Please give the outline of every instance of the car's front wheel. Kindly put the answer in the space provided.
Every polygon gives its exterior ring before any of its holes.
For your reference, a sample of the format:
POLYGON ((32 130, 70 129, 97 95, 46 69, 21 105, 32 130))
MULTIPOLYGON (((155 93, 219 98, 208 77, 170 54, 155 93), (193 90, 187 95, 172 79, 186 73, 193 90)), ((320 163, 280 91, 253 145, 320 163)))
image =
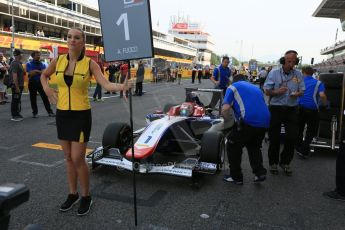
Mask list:
POLYGON ((126 151, 130 148, 131 140, 131 129, 129 125, 125 123, 119 122, 115 122, 117 123, 112 123, 107 126, 103 134, 103 136, 102 143, 103 147, 115 148, 119 149, 121 154, 125 154, 126 151))
POLYGON ((205 162, 217 164, 217 169, 219 172, 222 168, 225 160, 226 144, 224 136, 221 132, 217 132, 209 131, 204 133, 201 142, 200 156, 200 160, 201 162, 205 162))

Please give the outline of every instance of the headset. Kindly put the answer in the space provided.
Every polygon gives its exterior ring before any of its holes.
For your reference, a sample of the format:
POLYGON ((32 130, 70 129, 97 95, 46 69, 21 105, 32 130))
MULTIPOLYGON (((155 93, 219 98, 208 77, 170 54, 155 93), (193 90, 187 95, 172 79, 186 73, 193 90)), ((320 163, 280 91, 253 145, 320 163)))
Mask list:
MULTIPOLYGON (((288 50, 285 54, 284 56, 288 54, 293 53, 297 55, 298 55, 297 51, 293 50, 288 50)), ((286 64, 285 63, 285 57, 281 57, 279 60, 279 63, 282 65, 286 64)), ((300 61, 300 60, 297 56, 296 60, 295 65, 298 65, 300 61)))

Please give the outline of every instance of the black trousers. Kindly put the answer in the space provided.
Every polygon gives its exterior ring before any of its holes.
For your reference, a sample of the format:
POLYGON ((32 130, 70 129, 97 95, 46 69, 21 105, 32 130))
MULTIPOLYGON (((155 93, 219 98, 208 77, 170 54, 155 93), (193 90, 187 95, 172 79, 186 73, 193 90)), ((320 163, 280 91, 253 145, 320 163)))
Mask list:
POLYGON ((98 83, 97 83, 93 96, 94 99, 97 99, 95 98, 101 99, 102 97, 102 88, 100 84, 98 83))
POLYGON ((24 88, 23 86, 19 87, 20 91, 18 92, 17 93, 14 86, 11 87, 12 94, 11 109, 11 113, 12 117, 20 115, 21 107, 21 100, 22 92, 24 88))
POLYGON ((196 74, 195 73, 193 74, 192 72, 192 83, 196 82, 195 81, 195 78, 196 74))
POLYGON ((141 96, 142 94, 143 86, 143 82, 137 82, 136 85, 135 93, 136 95, 141 96))
POLYGON ((266 78, 259 78, 259 85, 261 90, 263 90, 263 88, 266 78))
POLYGON ((115 76, 113 74, 109 74, 109 81, 111 82, 115 82, 115 76))
POLYGON ((319 114, 317 110, 312 110, 301 107, 299 109, 299 113, 298 117, 299 121, 299 128, 296 146, 303 154, 308 155, 309 155, 310 151, 310 144, 313 139, 313 138, 317 136, 317 134, 319 123, 319 114), (306 135, 305 133, 304 142, 303 140, 304 128, 306 124, 307 126, 306 135))
POLYGON ((297 107, 277 106, 270 106, 271 118, 269 132, 269 136, 270 142, 268 151, 269 163, 270 165, 275 164, 290 164, 293 158, 294 154, 294 148, 296 140, 298 133, 298 120, 297 107), (284 146, 283 150, 280 154, 281 129, 282 124, 284 124, 285 131, 284 146))
POLYGON ((345 196, 345 144, 342 142, 340 145, 340 147, 337 158, 336 163, 336 189, 338 193, 344 196, 345 196))
POLYGON ((266 170, 263 166, 263 161, 261 149, 263 140, 265 136, 266 128, 258 128, 247 125, 242 125, 240 130, 236 124, 229 135, 227 149, 228 156, 230 168, 230 174, 233 179, 238 180, 243 180, 243 175, 241 170, 242 150, 245 146, 247 150, 252 171, 256 175, 266 175, 266 170))
POLYGON ((201 83, 202 75, 199 75, 198 73, 198 82, 201 83))
POLYGON ((40 81, 30 80, 29 79, 28 90, 29 88, 31 106, 33 115, 38 113, 37 100, 37 92, 38 92, 44 104, 47 113, 51 113, 53 112, 50 105, 48 98, 43 89, 42 85, 40 81))

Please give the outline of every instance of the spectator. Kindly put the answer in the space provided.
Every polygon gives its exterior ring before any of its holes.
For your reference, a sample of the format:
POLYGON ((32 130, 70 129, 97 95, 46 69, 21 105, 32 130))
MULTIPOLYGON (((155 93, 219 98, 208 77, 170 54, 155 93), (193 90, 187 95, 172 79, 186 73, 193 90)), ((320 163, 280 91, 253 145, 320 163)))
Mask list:
MULTIPOLYGON (((95 101, 97 101, 100 102, 105 100, 102 98, 102 89, 101 85, 97 82, 96 81, 96 86, 93 96, 93 100, 95 101)), ((101 62, 96 63, 98 64, 101 70, 101 72, 104 76, 104 71, 103 66, 101 62)))
POLYGON ((259 81, 260 89, 263 90, 263 86, 267 76, 267 72, 264 66, 263 68, 262 66, 261 70, 258 75, 259 81))
MULTIPOLYGON (((123 84, 128 77, 128 65, 127 63, 123 63, 120 67, 120 83, 123 84)), ((120 94, 120 98, 124 97, 123 96, 123 91, 121 91, 120 94)), ((126 97, 128 97, 128 91, 126 94, 126 97)))
POLYGON ((40 79, 43 70, 47 68, 43 62, 41 62, 40 57, 41 53, 38 51, 33 51, 31 54, 32 60, 26 64, 26 70, 28 73, 29 81, 28 86, 30 95, 30 99, 33 117, 33 118, 37 118, 38 116, 37 99, 37 93, 39 93, 41 97, 49 117, 54 117, 55 115, 52 110, 48 99, 43 89, 40 79))
POLYGON ((177 72, 178 84, 180 85, 182 77, 183 70, 181 66, 178 67, 177 65, 177 72))
POLYGON ((143 87, 143 83, 144 79, 145 69, 143 64, 142 61, 140 61, 138 67, 138 69, 136 73, 136 86, 135 93, 134 95, 138 96, 142 96, 143 92, 142 93, 143 87))
POLYGON ((203 71, 201 67, 199 67, 198 72, 198 80, 199 84, 201 84, 201 80, 203 76, 203 72, 201 71, 203 71))
POLYGON ((3 59, 4 57, 3 53, 0 52, 0 104, 6 104, 7 100, 6 102, 5 94, 7 87, 4 83, 4 79, 8 72, 9 66, 3 59))
POLYGON ((298 105, 298 97, 302 96, 305 89, 302 73, 294 68, 300 60, 297 57, 297 52, 293 50, 289 50, 284 54, 286 55, 279 60, 283 67, 271 71, 268 76, 264 84, 265 94, 271 98, 269 103, 271 115, 269 134, 270 142, 268 152, 270 171, 273 174, 278 174, 278 163, 286 175, 291 176, 292 172, 290 165, 293 158, 296 139, 298 132, 298 117, 297 113, 298 105), (282 123, 285 129, 284 148, 280 154, 280 141, 282 123))
POLYGON ((22 121, 24 117, 20 114, 21 108, 21 100, 22 92, 24 88, 24 69, 21 62, 22 57, 22 53, 19 49, 15 49, 13 52, 14 58, 12 62, 11 63, 9 71, 10 79, 10 83, 12 92, 11 113, 12 117, 11 120, 14 121, 22 121))
POLYGON ((192 70, 192 83, 194 84, 197 71, 197 67, 195 65, 192 70))
MULTIPOLYGON (((120 70, 118 68, 114 63, 110 63, 110 64, 105 70, 105 71, 109 71, 109 81, 111 82, 115 82, 116 78, 115 80, 115 73, 120 70)), ((105 92, 105 94, 110 94, 110 92, 105 92)), ((113 94, 116 94, 116 92, 113 92, 113 94)), ((118 83, 118 79, 117 82, 115 83, 118 83)))

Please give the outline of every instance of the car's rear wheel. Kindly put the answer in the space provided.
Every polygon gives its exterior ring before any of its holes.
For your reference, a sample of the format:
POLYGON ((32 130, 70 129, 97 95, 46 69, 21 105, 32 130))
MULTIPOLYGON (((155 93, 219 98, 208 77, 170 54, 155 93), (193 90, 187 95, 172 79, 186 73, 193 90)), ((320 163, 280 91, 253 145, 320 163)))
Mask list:
POLYGON ((129 125, 125 123, 119 122, 115 122, 117 123, 112 123, 107 126, 103 134, 103 136, 102 143, 103 147, 117 148, 119 149, 121 154, 123 154, 130 148, 131 140, 131 129, 129 125))
POLYGON ((208 131, 210 132, 205 132, 202 138, 201 142, 200 157, 200 161, 205 162, 217 164, 217 170, 220 171, 224 163, 225 159, 226 145, 224 135, 220 132, 214 132, 208 131))

